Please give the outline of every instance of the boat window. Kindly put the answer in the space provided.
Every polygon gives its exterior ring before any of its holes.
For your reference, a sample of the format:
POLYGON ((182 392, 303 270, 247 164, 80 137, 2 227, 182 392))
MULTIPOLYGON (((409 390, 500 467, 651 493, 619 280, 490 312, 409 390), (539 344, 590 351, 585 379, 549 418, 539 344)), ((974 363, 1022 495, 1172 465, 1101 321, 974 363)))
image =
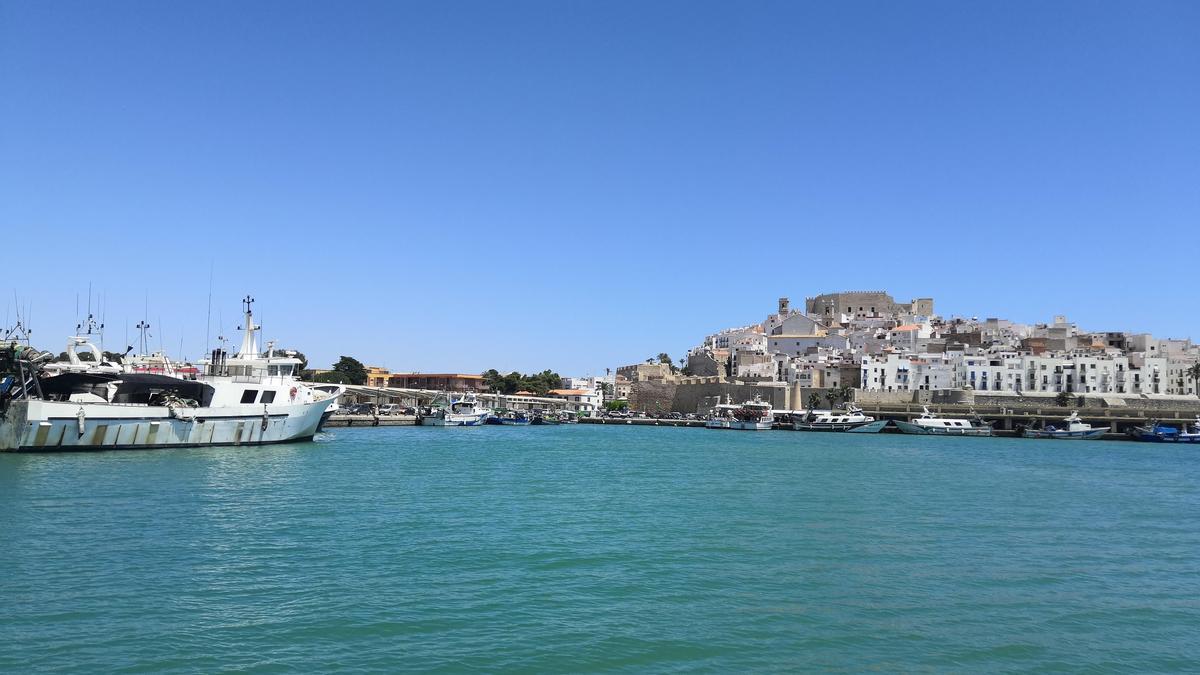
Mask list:
POLYGON ((279 374, 282 376, 289 376, 293 374, 293 365, 280 365, 279 368, 279 374))
POLYGON ((241 404, 247 404, 254 403, 256 397, 258 393, 258 390, 252 389, 248 389, 243 392, 241 399, 241 404))
POLYGON ((259 402, 265 404, 273 403, 276 395, 276 391, 272 390, 265 390, 262 394, 261 398, 259 402))

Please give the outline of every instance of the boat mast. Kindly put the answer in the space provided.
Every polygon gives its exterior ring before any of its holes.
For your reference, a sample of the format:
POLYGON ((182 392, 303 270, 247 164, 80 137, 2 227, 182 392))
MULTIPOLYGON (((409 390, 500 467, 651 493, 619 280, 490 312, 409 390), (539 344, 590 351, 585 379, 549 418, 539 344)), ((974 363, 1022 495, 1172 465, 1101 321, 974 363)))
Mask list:
POLYGON ((252 310, 252 305, 255 299, 248 295, 242 300, 244 308, 244 326, 241 328, 245 331, 241 348, 235 358, 256 358, 259 354, 257 333, 261 326, 255 325, 252 310))

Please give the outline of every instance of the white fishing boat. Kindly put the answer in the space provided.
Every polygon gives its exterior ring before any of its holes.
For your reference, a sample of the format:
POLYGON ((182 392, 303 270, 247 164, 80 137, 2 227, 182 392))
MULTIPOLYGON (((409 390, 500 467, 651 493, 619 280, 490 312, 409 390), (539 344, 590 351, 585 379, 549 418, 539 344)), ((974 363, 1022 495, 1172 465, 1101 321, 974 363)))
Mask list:
POLYGON ((458 397, 445 396, 442 403, 433 405, 425 409, 419 417, 421 426, 449 427, 454 426, 476 426, 483 425, 492 413, 489 409, 479 407, 476 395, 471 392, 458 397))
POLYGON ((47 375, 48 355, 6 344, 0 358, 0 450, 73 450, 269 444, 312 439, 337 395, 313 389, 298 380, 299 359, 258 353, 258 334, 248 297, 244 302, 246 326, 241 350, 229 360, 217 349, 205 372, 185 378, 155 373, 117 371, 100 363, 47 375))
POLYGON ((895 426, 903 433, 921 435, 980 436, 993 436, 993 430, 991 425, 979 419, 943 418, 924 407, 922 415, 908 422, 900 421, 894 421, 895 426))
POLYGON ((733 404, 731 397, 727 394, 725 403, 720 403, 715 406, 711 415, 705 422, 705 428, 710 429, 730 429, 732 421, 735 421, 734 414, 741 406, 737 404, 733 404))
POLYGON ((1021 436, 1028 438, 1041 438, 1071 440, 1081 440, 1096 439, 1101 437, 1110 430, 1110 427, 1095 427, 1081 420, 1077 411, 1073 411, 1064 421, 1066 425, 1063 429, 1052 425, 1048 425, 1041 429, 1024 429, 1021 436))
POLYGON ((773 423, 773 415, 771 405, 763 401, 757 395, 754 400, 745 402, 733 412, 733 418, 730 422, 730 429, 737 430, 771 430, 773 423))
POLYGON ((860 427, 875 421, 874 417, 865 415, 861 409, 851 404, 846 411, 824 411, 812 410, 793 423, 793 429, 799 431, 818 431, 841 432, 860 427))

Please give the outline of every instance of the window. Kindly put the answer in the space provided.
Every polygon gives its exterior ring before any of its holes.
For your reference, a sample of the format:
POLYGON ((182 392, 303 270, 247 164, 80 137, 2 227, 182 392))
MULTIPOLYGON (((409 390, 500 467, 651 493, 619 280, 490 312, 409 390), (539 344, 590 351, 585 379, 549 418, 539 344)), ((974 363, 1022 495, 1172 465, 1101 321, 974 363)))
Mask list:
POLYGON ((276 395, 276 391, 272 390, 265 390, 262 394, 260 401, 260 403, 267 404, 273 403, 276 395))
POLYGON ((243 392, 241 399, 241 404, 251 404, 255 402, 255 399, 258 393, 258 390, 252 389, 248 389, 243 392))

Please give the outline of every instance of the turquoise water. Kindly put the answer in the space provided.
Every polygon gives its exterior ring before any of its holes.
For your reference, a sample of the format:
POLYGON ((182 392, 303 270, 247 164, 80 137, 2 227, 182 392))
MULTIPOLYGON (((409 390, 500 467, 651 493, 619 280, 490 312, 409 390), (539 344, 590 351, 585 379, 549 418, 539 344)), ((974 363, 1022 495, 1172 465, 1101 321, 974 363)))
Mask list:
POLYGON ((0 671, 96 671, 336 670, 731 671, 1200 670, 1200 450, 1149 444, 724 431, 579 425, 575 427, 393 428, 336 430, 319 442, 277 447, 0 456, 0 671))

